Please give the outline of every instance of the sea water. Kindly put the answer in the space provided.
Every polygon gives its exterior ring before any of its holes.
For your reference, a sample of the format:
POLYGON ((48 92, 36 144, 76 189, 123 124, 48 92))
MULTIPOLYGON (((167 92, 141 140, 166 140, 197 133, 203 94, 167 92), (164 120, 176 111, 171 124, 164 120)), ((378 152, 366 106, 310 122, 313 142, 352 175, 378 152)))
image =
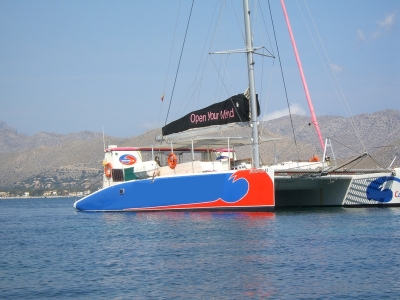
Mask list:
POLYGON ((221 212, 216 213, 202 212, 98 213, 78 212, 72 207, 74 198, 57 198, 53 199, 18 199, 0 200, 0 299, 7 299, 269 299, 400 299, 400 208, 325 208, 278 210, 272 213, 221 212))

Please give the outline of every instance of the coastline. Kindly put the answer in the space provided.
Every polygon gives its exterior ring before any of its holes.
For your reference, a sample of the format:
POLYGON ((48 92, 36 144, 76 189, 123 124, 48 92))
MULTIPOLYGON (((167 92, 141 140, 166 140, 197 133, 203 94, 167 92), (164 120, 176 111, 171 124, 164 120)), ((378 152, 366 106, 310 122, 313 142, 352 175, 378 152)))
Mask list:
POLYGON ((48 198, 48 199, 57 198, 81 198, 84 196, 33 196, 29 197, 21 196, 15 196, 11 197, 0 197, 0 200, 17 199, 27 199, 25 200, 41 198, 43 199, 48 198))

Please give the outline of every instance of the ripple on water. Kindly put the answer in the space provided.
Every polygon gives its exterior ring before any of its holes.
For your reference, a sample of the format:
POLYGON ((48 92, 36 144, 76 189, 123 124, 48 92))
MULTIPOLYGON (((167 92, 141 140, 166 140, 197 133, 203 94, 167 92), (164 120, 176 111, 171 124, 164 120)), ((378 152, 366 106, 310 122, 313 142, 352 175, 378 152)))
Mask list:
POLYGON ((173 299, 330 299, 347 298, 367 299, 400 298, 400 285, 397 280, 400 261, 398 247, 400 243, 400 209, 394 208, 381 209, 377 208, 346 209, 340 208, 279 210, 274 213, 195 213, 191 212, 161 213, 89 213, 77 212, 72 208, 73 198, 56 199, 0 200, 0 250, 0 294, 2 299, 43 299, 48 298, 73 299, 173 299))

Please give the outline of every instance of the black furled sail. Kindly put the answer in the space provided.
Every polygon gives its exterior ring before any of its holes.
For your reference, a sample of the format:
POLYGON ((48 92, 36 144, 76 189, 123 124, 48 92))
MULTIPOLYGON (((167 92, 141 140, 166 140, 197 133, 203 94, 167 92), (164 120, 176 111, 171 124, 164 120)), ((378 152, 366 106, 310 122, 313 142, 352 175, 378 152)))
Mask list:
MULTIPOLYGON (((226 100, 211 105, 205 108, 189 113, 183 117, 168 124, 162 128, 162 135, 164 136, 185 131, 191 129, 211 126, 216 125, 222 125, 231 123, 248 122, 250 121, 250 108, 249 99, 243 94, 239 94, 229 98, 226 100)), ((257 103, 257 116, 260 116, 260 108, 257 95, 256 97, 257 103)))

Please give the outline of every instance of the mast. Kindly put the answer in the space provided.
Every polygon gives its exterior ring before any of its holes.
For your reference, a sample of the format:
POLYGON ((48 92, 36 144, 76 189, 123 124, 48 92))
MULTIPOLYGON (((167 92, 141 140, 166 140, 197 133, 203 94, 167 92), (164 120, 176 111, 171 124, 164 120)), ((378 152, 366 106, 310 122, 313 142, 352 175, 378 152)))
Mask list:
POLYGON ((248 72, 249 87, 250 95, 251 121, 250 119, 252 130, 252 141, 253 163, 253 167, 258 168, 260 167, 259 156, 259 139, 258 134, 257 113, 257 109, 255 89, 254 76, 254 67, 253 54, 254 50, 252 40, 250 22, 250 12, 248 2, 248 0, 243 0, 244 14, 246 45, 247 62, 248 72))
POLYGON ((320 130, 315 114, 310 94, 309 93, 308 87, 303 70, 296 44, 292 30, 284 1, 285 0, 281 0, 281 4, 284 14, 289 32, 294 51, 301 77, 306 96, 309 108, 311 115, 311 120, 314 125, 316 129, 320 144, 323 150, 325 148, 324 144, 320 130))

